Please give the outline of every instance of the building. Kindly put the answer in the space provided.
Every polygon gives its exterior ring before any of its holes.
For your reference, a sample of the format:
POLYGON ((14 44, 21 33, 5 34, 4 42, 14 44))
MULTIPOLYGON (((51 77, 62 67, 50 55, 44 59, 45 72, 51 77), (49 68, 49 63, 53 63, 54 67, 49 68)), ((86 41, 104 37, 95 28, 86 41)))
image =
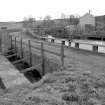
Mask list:
POLYGON ((80 16, 80 20, 79 25, 81 30, 87 30, 85 29, 90 27, 91 30, 91 27, 95 27, 95 18, 92 14, 91 15, 89 10, 89 13, 87 13, 81 17, 80 16))

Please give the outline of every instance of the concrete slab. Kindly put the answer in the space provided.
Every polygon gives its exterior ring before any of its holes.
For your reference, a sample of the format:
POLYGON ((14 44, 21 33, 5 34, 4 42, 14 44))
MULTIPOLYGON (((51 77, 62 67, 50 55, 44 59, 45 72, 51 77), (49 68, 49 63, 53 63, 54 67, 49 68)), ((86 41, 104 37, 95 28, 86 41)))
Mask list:
POLYGON ((12 87, 26 83, 30 84, 28 83, 32 84, 24 77, 24 75, 19 72, 5 57, 1 55, 0 56, 0 77, 1 77, 3 82, 7 89, 8 88, 12 87))

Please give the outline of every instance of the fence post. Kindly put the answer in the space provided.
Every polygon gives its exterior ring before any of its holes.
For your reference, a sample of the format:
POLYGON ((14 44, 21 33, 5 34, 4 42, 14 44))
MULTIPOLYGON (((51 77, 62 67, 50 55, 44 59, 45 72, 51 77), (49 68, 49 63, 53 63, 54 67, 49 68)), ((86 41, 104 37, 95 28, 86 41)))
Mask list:
POLYGON ((20 46, 21 58, 23 58, 23 46, 22 42, 22 38, 21 36, 20 42, 20 46))
POLYGON ((12 43, 12 36, 10 36, 10 37, 11 49, 13 48, 12 43))
POLYGON ((65 69, 64 68, 64 46, 62 42, 61 44, 61 70, 65 69))
POLYGON ((62 41, 62 44, 65 45, 65 41, 62 41))
POLYGON ((2 31, 0 31, 1 35, 0 33, 0 52, 2 52, 2 31))
POLYGON ((31 46, 31 42, 32 41, 28 40, 29 50, 29 58, 30 66, 32 66, 32 59, 31 46))
POLYGON ((14 45, 15 49, 16 50, 17 50, 16 47, 16 36, 15 38, 15 47, 14 45))
POLYGON ((42 66, 42 75, 45 75, 45 70, 44 57, 44 46, 42 41, 41 44, 41 54, 42 66))

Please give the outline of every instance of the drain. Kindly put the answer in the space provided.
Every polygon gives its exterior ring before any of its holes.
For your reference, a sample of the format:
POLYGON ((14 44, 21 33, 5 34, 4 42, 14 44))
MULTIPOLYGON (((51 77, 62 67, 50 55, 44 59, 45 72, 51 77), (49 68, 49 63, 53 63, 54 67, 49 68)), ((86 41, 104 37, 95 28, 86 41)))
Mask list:
POLYGON ((41 75, 38 70, 34 69, 31 71, 29 71, 24 74, 27 78, 29 78, 32 83, 36 81, 39 81, 41 79, 41 75), (30 77, 31 77, 31 78, 30 79, 30 77))
POLYGON ((10 50, 6 53, 5 52, 5 56, 7 56, 8 60, 12 62, 20 59, 20 58, 21 57, 17 56, 16 52, 17 54, 16 50, 12 49, 8 49, 10 50), (12 55, 13 55, 13 56, 12 57, 12 55), (10 56, 10 57, 9 58, 9 56, 10 56))
POLYGON ((10 61, 13 62, 20 59, 20 57, 16 55, 13 56, 7 59, 10 61))
MULTIPOLYGON (((37 69, 33 69, 33 70, 25 72, 24 75, 31 83, 33 83, 40 80, 41 79, 41 75, 37 69)), ((15 65, 18 70, 21 71, 23 70, 31 67, 26 61, 22 61, 20 62, 15 65)))

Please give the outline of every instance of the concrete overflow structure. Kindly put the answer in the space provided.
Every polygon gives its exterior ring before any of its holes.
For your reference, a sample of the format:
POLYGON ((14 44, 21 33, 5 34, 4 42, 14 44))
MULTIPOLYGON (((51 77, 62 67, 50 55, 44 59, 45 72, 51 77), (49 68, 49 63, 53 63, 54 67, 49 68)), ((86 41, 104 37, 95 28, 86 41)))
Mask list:
MULTIPOLYGON (((64 55, 63 50, 64 52, 63 45, 61 47, 61 53, 56 53, 49 51, 45 50, 44 47, 44 43, 42 42, 35 43, 40 45, 37 48, 30 43, 33 43, 33 41, 29 40, 25 40, 20 37, 13 36, 9 36, 9 35, 8 31, 6 27, 3 27, 1 30, 1 52, 13 65, 14 66, 18 69, 13 69, 11 70, 15 70, 13 71, 11 71, 17 75, 23 76, 23 77, 23 80, 28 80, 33 83, 35 81, 41 79, 41 77, 47 73, 52 73, 50 72, 56 71, 62 69, 63 69, 64 63, 64 55), (46 57, 45 56, 45 52, 47 52, 55 55, 59 57, 60 59, 59 63, 54 61, 52 60, 54 59, 50 59, 46 57), (37 53, 37 51, 38 49, 40 53, 37 53), (28 78, 26 79, 24 79, 24 78, 28 78)), ((10 76, 8 74, 8 77, 4 77, 4 75, 0 75, 4 82, 4 84, 8 84, 6 86, 7 88, 14 85, 11 83, 12 84, 10 84, 4 81, 10 76)), ((10 72, 8 70, 8 69, 6 69, 7 73, 10 72)), ((14 81, 17 78, 13 78, 14 81)), ((5 74, 7 74, 6 73, 4 70, 5 74)), ((20 81, 19 84, 21 84, 20 81)), ((15 86, 16 84, 16 83, 14 84, 15 86)), ((16 81, 18 82, 17 79, 16 81)))

